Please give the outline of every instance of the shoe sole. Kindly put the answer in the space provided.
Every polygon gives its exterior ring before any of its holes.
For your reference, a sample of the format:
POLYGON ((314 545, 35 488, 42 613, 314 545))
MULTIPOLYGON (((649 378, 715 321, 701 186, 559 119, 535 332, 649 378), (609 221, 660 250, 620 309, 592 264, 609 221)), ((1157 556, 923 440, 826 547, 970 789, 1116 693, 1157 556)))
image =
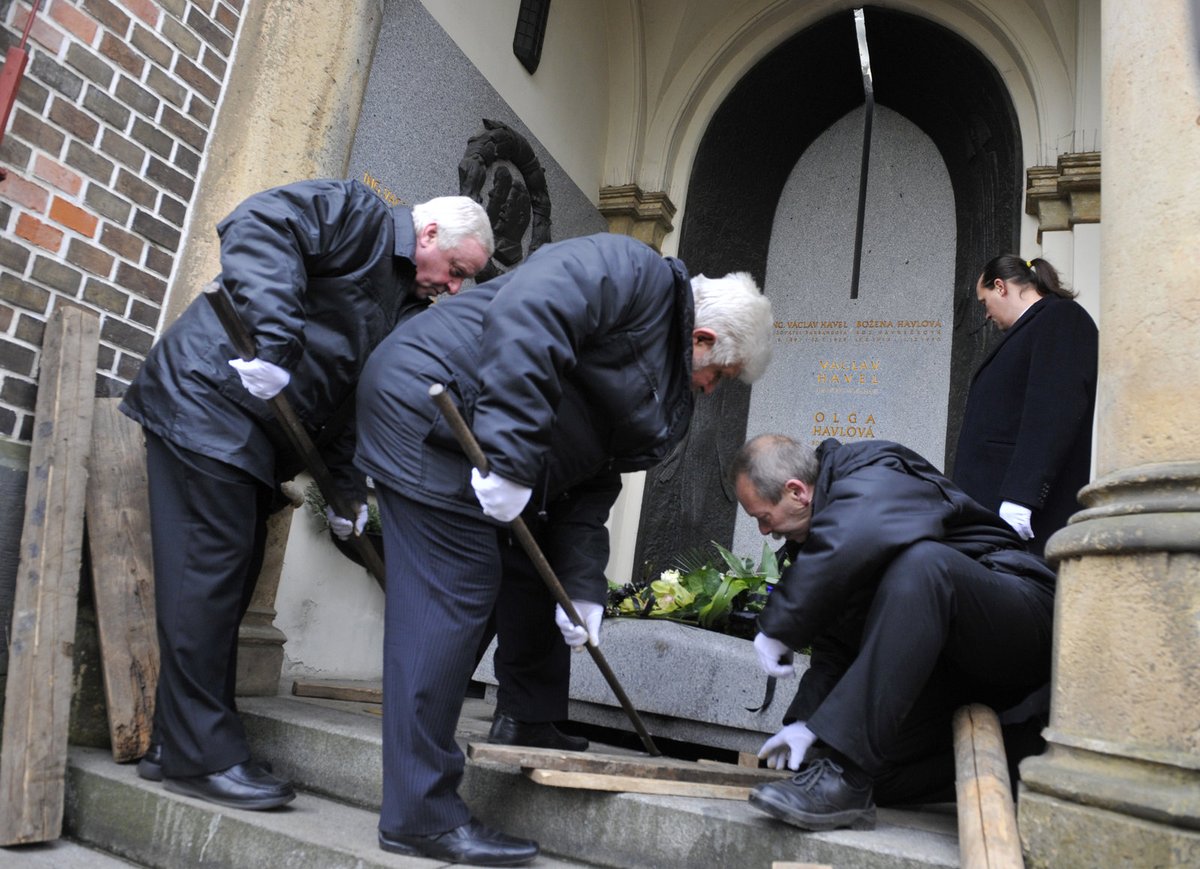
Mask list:
POLYGON ((242 800, 224 799, 210 795, 173 780, 164 778, 163 783, 166 790, 174 793, 230 808, 258 811, 280 807, 293 801, 296 796, 295 792, 276 796, 242 800))
POLYGON ((155 782, 161 782, 164 778, 160 764, 155 764, 139 761, 136 768, 138 776, 144 780, 155 782))
POLYGON ((477 859, 469 859, 445 853, 432 853, 415 846, 411 846, 392 840, 386 840, 381 836, 379 840, 379 847, 386 852, 434 860, 480 866, 520 866, 531 862, 538 857, 540 852, 536 852, 532 855, 484 862, 477 859))
POLYGON ((769 815, 784 822, 810 832, 821 832, 846 828, 854 830, 874 830, 876 825, 876 811, 874 807, 867 809, 853 809, 827 814, 814 814, 799 811, 782 803, 777 803, 755 791, 749 796, 749 802, 757 808, 769 815))

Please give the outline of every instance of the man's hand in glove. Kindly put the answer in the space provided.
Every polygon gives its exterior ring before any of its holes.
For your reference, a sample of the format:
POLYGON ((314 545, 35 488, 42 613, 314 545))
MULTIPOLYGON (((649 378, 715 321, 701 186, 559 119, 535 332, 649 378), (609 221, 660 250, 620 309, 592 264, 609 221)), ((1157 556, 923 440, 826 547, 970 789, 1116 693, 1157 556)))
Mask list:
POLYGON ((338 516, 329 505, 325 509, 325 515, 331 531, 338 539, 347 540, 352 534, 356 536, 360 535, 365 527, 368 516, 368 508, 365 503, 357 505, 356 519, 352 522, 349 518, 338 516))
POLYGON ((555 607, 555 621, 563 635, 565 643, 572 647, 573 651, 581 651, 590 639, 593 646, 599 646, 599 635, 604 609, 602 604, 581 600, 573 600, 572 603, 583 622, 586 628, 573 624, 560 604, 555 607))
POLYGON ((1028 540, 1034 537, 1031 525, 1031 508, 1008 501, 1004 501, 1001 505, 998 512, 1001 518, 1010 525, 1023 540, 1028 540))
POLYGON ((238 359, 229 360, 229 364, 237 370, 243 385, 253 396, 265 400, 273 398, 289 384, 291 375, 288 371, 272 363, 257 358, 249 361, 238 359))
POLYGON ((503 522, 510 522, 518 517, 528 502, 532 493, 531 489, 509 481, 492 472, 486 478, 476 469, 472 469, 471 481, 477 498, 485 515, 503 522))
POLYGON ((792 664, 793 652, 787 645, 760 632, 754 638, 754 646, 758 656, 761 669, 769 676, 780 678, 785 678, 793 676, 795 672, 792 664))
POLYGON ((804 722, 794 722, 783 727, 780 731, 765 742, 758 752, 757 757, 766 760, 768 768, 779 770, 786 768, 796 771, 803 762, 806 754, 817 738, 804 722))

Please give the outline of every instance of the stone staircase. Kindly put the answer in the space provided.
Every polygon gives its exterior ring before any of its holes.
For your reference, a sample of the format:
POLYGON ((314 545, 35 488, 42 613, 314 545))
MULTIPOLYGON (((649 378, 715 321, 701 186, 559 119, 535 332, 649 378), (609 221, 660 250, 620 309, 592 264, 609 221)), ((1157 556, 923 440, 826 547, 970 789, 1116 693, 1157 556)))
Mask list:
MULTIPOLYGON (((272 762, 277 773, 291 778, 302 790, 297 799, 285 809, 263 813, 229 810, 170 793, 138 778, 132 765, 115 765, 107 751, 73 746, 70 752, 65 842, 30 849, 0 849, 0 865, 52 866, 253 867, 415 867, 439 865, 431 861, 385 854, 376 845, 377 809, 381 798, 380 723, 377 705, 281 697, 241 699, 240 706, 256 757, 272 762)), ((953 809, 911 812, 880 809, 877 830, 807 834, 768 818, 741 801, 605 793, 546 787, 532 783, 516 770, 469 763, 461 792, 482 820, 511 833, 538 839, 544 852, 534 866, 689 867, 768 867, 776 860, 868 869, 921 869, 959 865, 953 809)), ((458 733, 463 742, 484 738, 492 709, 482 700, 468 700, 458 733)))

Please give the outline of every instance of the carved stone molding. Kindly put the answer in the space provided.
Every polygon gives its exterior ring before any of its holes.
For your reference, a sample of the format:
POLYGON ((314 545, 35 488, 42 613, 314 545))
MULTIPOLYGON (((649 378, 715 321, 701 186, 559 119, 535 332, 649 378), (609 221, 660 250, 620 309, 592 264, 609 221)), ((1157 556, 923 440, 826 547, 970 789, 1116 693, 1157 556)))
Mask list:
POLYGON ((1100 219, 1100 152, 1061 154, 1055 166, 1037 166, 1027 169, 1026 213, 1039 218, 1039 242, 1042 232, 1068 230, 1078 223, 1098 223, 1100 219))
POLYGON ((676 208, 664 192, 645 193, 635 184, 603 187, 600 192, 599 210, 607 218, 611 232, 630 235, 661 251, 661 242, 673 227, 672 221, 676 208))

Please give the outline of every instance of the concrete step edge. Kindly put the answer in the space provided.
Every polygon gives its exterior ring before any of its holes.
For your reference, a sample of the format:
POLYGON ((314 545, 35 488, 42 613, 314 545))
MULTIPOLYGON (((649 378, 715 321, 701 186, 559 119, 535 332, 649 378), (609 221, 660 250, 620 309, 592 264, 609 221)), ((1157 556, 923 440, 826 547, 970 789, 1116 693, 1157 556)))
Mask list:
MULTIPOLYGON (((461 792, 481 820, 507 832, 536 839, 547 851, 603 866, 693 867, 697 865, 768 865, 776 859, 878 869, 924 869, 959 865, 953 818, 879 810, 879 828, 870 832, 850 831, 810 834, 771 820, 744 802, 608 793, 552 788, 534 784, 514 769, 494 769, 468 763, 461 792)), ((239 705, 255 754, 274 763, 277 772, 302 785, 377 812, 381 796, 380 724, 378 719, 327 706, 280 697, 247 699, 239 705)))

